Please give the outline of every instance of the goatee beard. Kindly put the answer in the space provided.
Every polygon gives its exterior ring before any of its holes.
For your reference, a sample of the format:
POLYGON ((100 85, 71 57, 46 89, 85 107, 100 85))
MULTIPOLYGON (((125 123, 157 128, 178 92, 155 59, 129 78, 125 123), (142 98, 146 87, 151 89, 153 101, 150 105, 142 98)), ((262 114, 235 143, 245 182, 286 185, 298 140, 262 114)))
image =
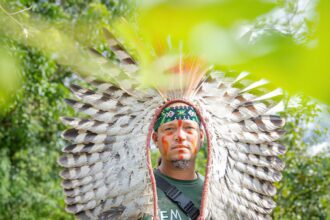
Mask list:
POLYGON ((184 169, 188 168, 190 166, 191 162, 190 160, 172 160, 172 162, 171 160, 172 164, 175 168, 184 169))

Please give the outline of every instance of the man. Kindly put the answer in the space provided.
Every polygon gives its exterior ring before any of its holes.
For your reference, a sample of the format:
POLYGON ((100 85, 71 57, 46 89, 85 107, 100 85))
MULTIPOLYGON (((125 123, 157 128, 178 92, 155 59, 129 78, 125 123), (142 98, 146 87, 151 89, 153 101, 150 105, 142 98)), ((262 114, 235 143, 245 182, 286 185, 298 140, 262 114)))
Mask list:
POLYGON ((159 212, 159 219, 181 220, 193 218, 192 215, 198 216, 198 211, 202 194, 203 184, 203 178, 195 171, 195 163, 197 154, 203 142, 204 134, 201 128, 200 121, 193 107, 183 103, 174 103, 162 111, 155 124, 152 139, 159 150, 161 155, 159 167, 154 172, 157 182, 157 189, 159 212), (175 196, 174 200, 167 195, 165 190, 160 187, 160 181, 164 181, 171 185, 176 187, 184 196, 186 200, 180 202, 188 204, 191 201, 195 208, 190 207, 190 213, 186 213, 183 206, 181 208, 176 200, 182 200, 181 196, 175 196))

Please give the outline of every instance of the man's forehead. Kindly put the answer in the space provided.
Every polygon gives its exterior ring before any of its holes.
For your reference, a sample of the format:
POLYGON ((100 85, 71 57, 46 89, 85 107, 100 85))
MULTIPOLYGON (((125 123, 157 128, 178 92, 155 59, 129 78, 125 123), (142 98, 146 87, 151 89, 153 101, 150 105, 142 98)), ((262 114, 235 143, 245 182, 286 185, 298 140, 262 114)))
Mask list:
POLYGON ((198 126, 198 123, 194 121, 190 120, 172 120, 174 121, 167 122, 161 125, 160 127, 173 125, 178 126, 181 124, 183 125, 187 124, 191 125, 195 125, 198 126))

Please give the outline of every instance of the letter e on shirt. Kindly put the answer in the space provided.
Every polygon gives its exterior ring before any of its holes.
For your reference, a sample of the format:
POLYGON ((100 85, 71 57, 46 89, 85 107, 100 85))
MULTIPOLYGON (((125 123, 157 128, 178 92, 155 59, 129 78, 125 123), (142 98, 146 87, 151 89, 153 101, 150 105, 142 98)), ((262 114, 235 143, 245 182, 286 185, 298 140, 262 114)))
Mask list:
POLYGON ((182 220, 179 212, 177 209, 173 210, 174 209, 170 209, 170 213, 167 212, 169 211, 160 211, 160 216, 161 220, 182 220))

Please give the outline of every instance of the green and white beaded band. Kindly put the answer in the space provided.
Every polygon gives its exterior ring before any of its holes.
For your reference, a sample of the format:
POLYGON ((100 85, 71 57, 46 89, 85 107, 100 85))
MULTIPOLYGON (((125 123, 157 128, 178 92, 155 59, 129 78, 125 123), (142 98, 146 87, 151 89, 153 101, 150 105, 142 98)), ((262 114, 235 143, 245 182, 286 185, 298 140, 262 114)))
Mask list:
POLYGON ((174 107, 167 107, 163 109, 156 122, 154 126, 154 131, 157 131, 160 126, 165 123, 176 120, 191 120, 197 122, 200 126, 200 121, 198 117, 194 108, 190 106, 176 106, 174 107))

